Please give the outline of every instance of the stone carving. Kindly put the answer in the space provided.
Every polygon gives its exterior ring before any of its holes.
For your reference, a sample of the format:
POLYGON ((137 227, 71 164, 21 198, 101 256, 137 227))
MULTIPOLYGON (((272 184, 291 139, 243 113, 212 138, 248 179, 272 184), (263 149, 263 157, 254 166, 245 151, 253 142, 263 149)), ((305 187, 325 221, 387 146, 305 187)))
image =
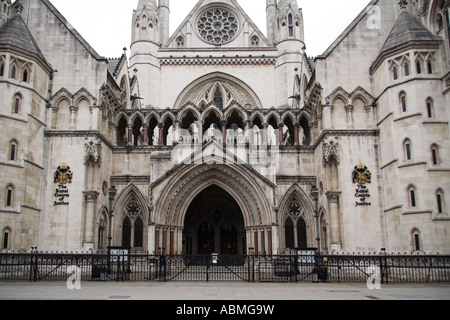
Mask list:
POLYGON ((97 138, 89 140, 89 138, 86 138, 85 149, 84 154, 85 164, 91 158, 94 162, 101 163, 101 142, 97 138))
POLYGON ((335 137, 330 139, 326 139, 324 140, 322 145, 323 153, 323 163, 324 165, 332 158, 330 157, 334 157, 338 165, 340 161, 339 145, 340 144, 335 141, 335 137))

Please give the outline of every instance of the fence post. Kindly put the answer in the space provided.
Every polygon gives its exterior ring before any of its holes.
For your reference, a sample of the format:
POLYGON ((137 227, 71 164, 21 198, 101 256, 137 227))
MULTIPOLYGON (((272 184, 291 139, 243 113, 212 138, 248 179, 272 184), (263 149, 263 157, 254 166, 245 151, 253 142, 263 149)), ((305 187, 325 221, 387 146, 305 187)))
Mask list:
POLYGON ((297 275, 298 271, 299 273, 299 266, 298 262, 299 258, 298 252, 296 256, 295 254, 292 258, 294 259, 293 264, 293 270, 292 274, 294 278, 294 281, 292 281, 296 283, 298 282, 297 275))

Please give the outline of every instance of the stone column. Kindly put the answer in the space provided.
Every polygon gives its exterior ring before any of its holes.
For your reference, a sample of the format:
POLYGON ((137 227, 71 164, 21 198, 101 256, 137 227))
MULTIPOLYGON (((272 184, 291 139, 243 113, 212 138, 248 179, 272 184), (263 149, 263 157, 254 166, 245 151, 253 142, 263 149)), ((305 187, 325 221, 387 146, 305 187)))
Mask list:
POLYGON ((76 115, 78 108, 73 106, 71 106, 70 109, 71 116, 71 120, 70 129, 73 130, 71 129, 76 129, 76 115))
POLYGON ((345 108, 346 112, 347 122, 347 128, 349 129, 353 128, 353 109, 354 109, 353 105, 347 105, 345 108))
POLYGON ((163 129, 163 124, 158 124, 159 132, 159 145, 163 145, 164 143, 163 131, 164 127, 163 129))
POLYGON ((148 124, 143 124, 143 143, 144 145, 148 145, 148 128, 149 128, 148 124))
POLYGON ((328 201, 330 216, 330 221, 331 229, 330 227, 331 235, 331 251, 342 251, 341 231, 340 224, 340 219, 339 198, 342 192, 338 191, 331 190, 326 193, 328 201))
POLYGON ((299 124, 295 124, 294 127, 294 145, 300 145, 299 140, 299 124))
POLYGON ((283 132, 284 124, 280 124, 278 125, 279 131, 279 145, 282 145, 283 143, 283 139, 284 137, 283 132))
POLYGON ((221 121, 222 133, 222 137, 223 143, 226 143, 226 137, 227 139, 226 130, 226 121, 221 121))
POLYGON ((94 250, 95 245, 94 240, 94 225, 96 202, 99 193, 95 191, 85 191, 84 193, 86 206, 85 207, 85 228, 84 233, 83 250, 90 250, 88 251, 94 250))
POLYGON ((132 145, 133 143, 133 126, 132 124, 128 124, 127 129, 128 129, 127 138, 127 143, 128 145, 132 145))
POLYGON ((322 116, 323 130, 330 129, 332 129, 331 118, 331 113, 333 109, 333 106, 331 105, 325 105, 323 108, 322 112, 322 116))

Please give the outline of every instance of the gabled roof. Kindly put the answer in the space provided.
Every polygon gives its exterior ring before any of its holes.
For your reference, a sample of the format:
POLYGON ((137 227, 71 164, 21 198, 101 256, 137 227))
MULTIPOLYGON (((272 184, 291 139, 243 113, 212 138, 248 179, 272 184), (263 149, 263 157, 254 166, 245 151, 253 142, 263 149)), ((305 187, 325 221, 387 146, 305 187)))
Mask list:
MULTIPOLYGON (((271 47, 268 42, 267 38, 238 3, 237 0, 227 0, 220 3, 218 1, 217 5, 227 5, 235 9, 238 13, 242 15, 244 19, 258 35, 258 36, 264 43, 267 47, 271 47)), ((168 41, 166 45, 168 47, 175 41, 176 37, 180 34, 182 30, 195 15, 200 12, 200 8, 211 4, 207 1, 203 0, 199 0, 189 14, 187 15, 183 21, 171 36, 168 41)))
POLYGON ((67 20, 57 9, 49 0, 41 0, 48 8, 59 20, 76 39, 81 43, 92 56, 94 58, 97 60, 106 60, 106 58, 99 55, 90 45, 78 32, 74 27, 70 25, 70 24, 67 20))
POLYGON ((405 10, 402 10, 387 39, 382 48, 380 52, 381 53, 394 49, 398 47, 409 43, 413 41, 435 41, 440 39, 436 37, 427 29, 415 18, 405 10))
POLYGON ((16 14, 5 24, 0 28, 0 46, 10 46, 15 48, 26 52, 36 56, 41 59, 44 64, 51 69, 50 65, 45 58, 39 47, 31 34, 21 15, 20 14, 16 14))

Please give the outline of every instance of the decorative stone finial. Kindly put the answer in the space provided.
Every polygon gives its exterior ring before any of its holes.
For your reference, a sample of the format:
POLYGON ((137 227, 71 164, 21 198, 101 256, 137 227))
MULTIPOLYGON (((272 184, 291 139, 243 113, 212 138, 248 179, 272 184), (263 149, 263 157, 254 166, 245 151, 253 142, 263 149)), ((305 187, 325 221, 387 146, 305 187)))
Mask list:
POLYGON ((22 14, 24 7, 21 2, 22 1, 18 0, 14 5, 14 8, 17 14, 22 14))
POLYGON ((405 10, 407 5, 408 5, 408 4, 407 0, 400 0, 398 5, 399 5, 401 10, 405 10))

